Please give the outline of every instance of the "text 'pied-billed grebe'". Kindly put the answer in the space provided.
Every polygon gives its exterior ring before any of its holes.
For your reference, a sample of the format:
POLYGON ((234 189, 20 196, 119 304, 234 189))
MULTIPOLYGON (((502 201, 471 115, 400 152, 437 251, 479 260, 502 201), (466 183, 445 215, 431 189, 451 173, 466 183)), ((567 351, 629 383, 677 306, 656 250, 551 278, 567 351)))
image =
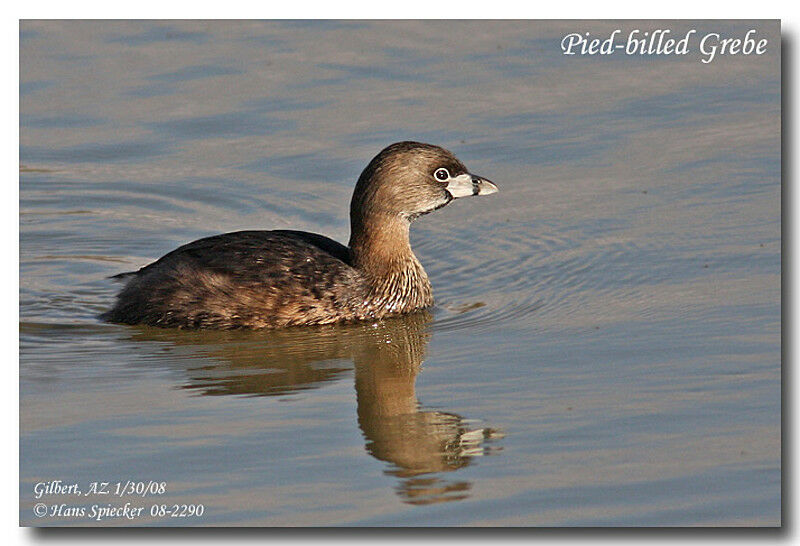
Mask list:
POLYGON ((135 272, 115 276, 128 279, 115 304, 102 318, 111 322, 185 328, 269 328, 374 319, 418 310, 434 304, 429 279, 410 247, 409 230, 412 219, 438 209, 460 197, 497 193, 494 183, 470 173, 452 153, 438 146, 414 142, 399 142, 386 147, 368 165, 359 178, 352 197, 350 213, 351 235, 348 247, 321 235, 297 231, 242 231, 203 238, 180 247, 135 272))

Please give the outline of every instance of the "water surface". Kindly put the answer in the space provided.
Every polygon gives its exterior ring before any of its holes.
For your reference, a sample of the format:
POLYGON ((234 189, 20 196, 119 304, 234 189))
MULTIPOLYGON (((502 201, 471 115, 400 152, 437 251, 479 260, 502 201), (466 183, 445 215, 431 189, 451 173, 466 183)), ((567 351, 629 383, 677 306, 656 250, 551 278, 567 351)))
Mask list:
POLYGON ((776 525, 780 523, 780 67, 778 23, 394 22, 22 22, 20 30, 20 519, 24 525, 87 525, 87 519, 33 516, 35 482, 166 481, 167 493, 156 500, 63 498, 46 503, 203 503, 206 513, 195 519, 144 517, 135 525, 776 525), (140 267, 190 239, 238 229, 305 229, 347 242, 349 196, 362 167, 386 144, 407 138, 451 148, 473 171, 496 181, 501 192, 489 198, 461 200, 416 222, 411 241, 434 286, 437 305, 430 312, 378 323, 272 332, 185 332, 104 324, 95 317, 109 307, 118 288, 107 276, 140 267), (741 33, 755 26, 771 44, 764 56, 719 58, 708 65, 689 57, 564 57, 558 43, 566 32, 609 33, 619 26, 741 33))

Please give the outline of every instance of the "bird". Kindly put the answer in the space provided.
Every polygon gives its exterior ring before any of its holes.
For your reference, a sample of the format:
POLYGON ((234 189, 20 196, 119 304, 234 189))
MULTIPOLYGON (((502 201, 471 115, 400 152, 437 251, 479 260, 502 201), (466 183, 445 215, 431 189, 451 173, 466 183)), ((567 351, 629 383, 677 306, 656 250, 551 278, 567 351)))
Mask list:
POLYGON ((404 140, 385 147, 368 164, 357 180, 350 204, 350 237, 348 247, 320 234, 290 230, 248 230, 210 236, 185 244, 134 272, 121 273, 112 277, 125 282, 112 308, 99 318, 110 323, 189 329, 268 329, 373 320, 415 312, 432 306, 434 302, 430 280, 411 248, 409 237, 411 223, 418 217, 440 209, 458 198, 498 193, 498 187, 486 178, 472 174, 454 154, 440 146, 404 140))

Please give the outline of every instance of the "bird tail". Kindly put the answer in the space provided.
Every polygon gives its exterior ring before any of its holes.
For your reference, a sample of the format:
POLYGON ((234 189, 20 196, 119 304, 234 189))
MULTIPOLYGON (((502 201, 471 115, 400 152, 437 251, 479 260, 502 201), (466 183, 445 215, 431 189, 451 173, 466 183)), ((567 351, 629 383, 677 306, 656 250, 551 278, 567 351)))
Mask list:
POLYGON ((126 280, 131 277, 136 275, 139 271, 133 271, 131 272, 125 272, 113 275, 108 277, 110 279, 117 280, 119 281, 126 280))

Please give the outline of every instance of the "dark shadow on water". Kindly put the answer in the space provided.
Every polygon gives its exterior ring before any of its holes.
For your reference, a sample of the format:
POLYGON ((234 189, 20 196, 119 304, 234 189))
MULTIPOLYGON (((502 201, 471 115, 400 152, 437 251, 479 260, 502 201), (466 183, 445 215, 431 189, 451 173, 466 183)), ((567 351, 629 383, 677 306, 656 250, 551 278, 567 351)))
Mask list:
POLYGON ((442 478, 441 474, 456 471, 469 465, 472 457, 489 454, 497 450, 490 444, 503 435, 495 429, 470 426, 460 415, 421 407, 416 396, 415 383, 426 353, 432 316, 424 312, 380 322, 256 332, 177 331, 142 327, 134 329, 133 340, 166 342, 177 351, 188 347, 196 354, 213 358, 219 363, 187 369, 188 381, 180 387, 202 395, 285 396, 303 390, 318 388, 354 369, 358 424, 364 436, 368 454, 389 464, 385 474, 401 478, 395 489, 404 503, 419 505, 466 499, 473 485, 469 482, 442 478))

